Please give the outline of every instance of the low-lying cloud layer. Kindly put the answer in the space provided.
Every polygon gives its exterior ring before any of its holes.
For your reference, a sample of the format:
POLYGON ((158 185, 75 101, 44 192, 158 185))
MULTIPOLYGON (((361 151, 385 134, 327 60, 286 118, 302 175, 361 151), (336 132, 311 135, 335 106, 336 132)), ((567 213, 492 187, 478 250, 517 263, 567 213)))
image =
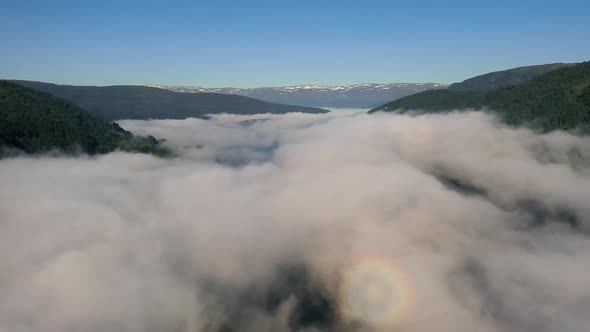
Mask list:
POLYGON ((590 200, 590 139, 562 133, 539 135, 528 130, 507 128, 485 113, 457 113, 421 116, 378 114, 331 113, 322 115, 297 114, 245 116, 224 115, 205 120, 121 121, 122 126, 136 133, 165 137, 179 155, 173 159, 160 159, 146 155, 115 153, 96 158, 14 158, 0 162, 0 332, 155 331, 427 331, 543 331, 580 332, 590 327, 590 200))

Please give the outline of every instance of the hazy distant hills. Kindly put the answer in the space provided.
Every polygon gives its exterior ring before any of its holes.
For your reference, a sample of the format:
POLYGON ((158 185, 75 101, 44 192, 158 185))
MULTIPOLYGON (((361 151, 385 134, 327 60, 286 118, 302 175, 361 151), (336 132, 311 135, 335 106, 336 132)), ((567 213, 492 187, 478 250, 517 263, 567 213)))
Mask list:
POLYGON ((145 137, 135 136, 114 123, 103 120, 84 110, 50 94, 36 91, 7 81, 0 81, 0 157, 10 154, 16 150, 32 153, 42 153, 57 149, 67 153, 75 153, 82 152, 90 154, 105 153, 118 149, 126 151, 153 153, 161 155, 169 152, 160 146, 160 142, 151 136, 145 137))
MULTIPOLYGON (((503 83, 498 84, 505 87, 489 91, 462 91, 455 88, 444 90, 430 90, 396 100, 371 110, 370 112, 415 110, 425 112, 436 112, 463 109, 488 109, 499 112, 504 120, 508 123, 516 125, 524 124, 532 126, 542 131, 549 131, 557 129, 567 130, 576 128, 580 128, 587 132, 590 127, 590 61, 573 65, 558 65, 557 69, 553 69, 540 74, 539 68, 547 69, 552 67, 524 67, 513 70, 519 72, 531 70, 528 74, 520 75, 533 77, 514 86, 507 86, 503 83)), ((486 76, 488 81, 498 73, 490 73, 464 82, 475 82, 486 76)), ((506 72, 499 72, 498 81, 505 76, 506 72)))
POLYGON ((371 108, 392 100, 427 90, 447 88, 447 84, 431 83, 390 83, 384 84, 372 83, 344 86, 328 86, 306 85, 279 87, 266 87, 246 89, 236 88, 206 88, 190 86, 161 86, 157 85, 151 86, 177 92, 192 93, 219 93, 245 96, 275 103, 313 107, 352 108, 371 108))
POLYGON ((316 108, 271 103, 243 96, 212 93, 178 93, 154 87, 140 86, 103 86, 105 87, 60 85, 48 83, 31 81, 12 81, 26 87, 48 93, 66 100, 108 121, 123 119, 183 119, 191 117, 202 117, 208 114, 222 113, 245 114, 272 113, 278 114, 291 112, 322 113, 328 111, 316 108))

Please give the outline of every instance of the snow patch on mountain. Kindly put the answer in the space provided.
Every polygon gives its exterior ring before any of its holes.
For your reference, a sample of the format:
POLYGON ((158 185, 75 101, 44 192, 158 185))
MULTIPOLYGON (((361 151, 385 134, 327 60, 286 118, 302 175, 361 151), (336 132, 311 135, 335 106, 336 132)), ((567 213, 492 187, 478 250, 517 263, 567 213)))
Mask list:
POLYGON ((228 87, 222 88, 209 88, 194 86, 187 86, 177 85, 173 86, 159 85, 149 85, 149 86, 182 93, 211 93, 232 94, 250 97, 271 102, 296 105, 316 107, 355 108, 371 108, 408 95, 431 89, 447 89, 447 84, 429 82, 427 83, 364 83, 352 85, 333 86, 305 85, 275 87, 243 88, 228 87))

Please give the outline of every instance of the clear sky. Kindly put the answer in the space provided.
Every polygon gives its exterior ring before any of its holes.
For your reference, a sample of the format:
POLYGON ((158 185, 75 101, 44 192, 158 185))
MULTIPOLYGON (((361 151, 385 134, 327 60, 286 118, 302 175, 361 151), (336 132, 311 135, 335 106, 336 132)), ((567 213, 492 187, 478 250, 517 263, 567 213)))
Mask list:
POLYGON ((522 65, 590 60, 590 1, 526 1, 522 0, 502 1, 357 1, 303 0, 281 1, 123 1, 54 1, 0 0, 0 78, 27 79, 69 84, 105 85, 116 84, 151 84, 248 87, 305 84, 335 85, 368 82, 455 82, 478 74, 522 65))

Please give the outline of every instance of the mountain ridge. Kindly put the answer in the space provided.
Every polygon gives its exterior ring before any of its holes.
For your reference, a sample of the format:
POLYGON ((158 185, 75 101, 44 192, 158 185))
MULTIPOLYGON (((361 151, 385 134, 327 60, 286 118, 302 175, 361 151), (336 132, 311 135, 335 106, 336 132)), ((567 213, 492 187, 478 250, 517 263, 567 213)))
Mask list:
POLYGON ((448 90, 432 90, 423 92, 393 101, 371 110, 370 113, 379 112, 403 112, 407 110, 415 110, 422 113, 440 112, 467 109, 480 110, 486 108, 497 112, 505 122, 514 125, 526 124, 544 132, 555 130, 572 130, 578 128, 587 133, 590 128, 590 61, 574 65, 561 67, 536 76, 527 81, 515 86, 510 86, 486 92, 448 90))
POLYGON ((431 89, 445 89, 447 84, 431 82, 424 83, 362 83, 350 85, 342 85, 328 86, 308 84, 287 86, 249 88, 226 87, 222 88, 208 88, 196 86, 176 85, 146 85, 150 87, 155 87, 181 93, 219 93, 245 96, 276 103, 314 107, 355 108, 370 108, 394 99, 403 97, 414 93, 431 89))
POLYGON ((271 103, 244 96, 210 93, 193 94, 179 93, 153 87, 126 85, 104 86, 83 86, 63 85, 34 81, 27 81, 13 80, 12 82, 36 90, 49 93, 68 101, 106 120, 137 119, 143 120, 152 119, 183 119, 191 117, 202 118, 209 114, 227 113, 244 114, 272 113, 277 114, 292 112, 317 113, 324 113, 328 111, 317 108, 271 103))
POLYGON ((503 70, 490 72, 485 74, 475 76, 467 79, 461 82, 450 84, 448 90, 461 91, 486 92, 521 84, 537 76, 542 75, 556 69, 564 67, 575 65, 575 63, 553 63, 549 64, 524 66, 503 70))

